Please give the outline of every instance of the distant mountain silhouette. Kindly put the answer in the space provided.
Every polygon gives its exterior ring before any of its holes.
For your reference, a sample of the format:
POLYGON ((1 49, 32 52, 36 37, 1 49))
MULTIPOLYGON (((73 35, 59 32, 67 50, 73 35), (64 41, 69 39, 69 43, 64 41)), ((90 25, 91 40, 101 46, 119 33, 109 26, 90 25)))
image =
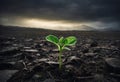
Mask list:
POLYGON ((110 28, 103 29, 106 31, 120 31, 120 27, 112 27, 110 28))
POLYGON ((90 31, 94 31, 97 30, 93 27, 85 25, 83 25, 80 27, 84 29, 85 30, 90 31))
POLYGON ((36 28, 32 27, 34 28, 30 27, 26 27, 14 26, 8 26, 0 25, 0 32, 5 31, 24 31, 22 32, 27 31, 32 31, 36 32, 34 31, 39 32, 37 31, 46 32, 51 32, 56 30, 52 30, 40 28, 36 28))
POLYGON ((42 30, 46 30, 48 29, 37 28, 31 27, 27 27, 15 26, 8 26, 0 25, 0 29, 3 29, 1 28, 5 29, 9 28, 14 29, 35 29, 38 30, 36 29, 42 30))
MULTIPOLYGON (((61 31, 61 30, 55 30, 51 29, 53 30, 49 29, 40 28, 36 28, 32 27, 34 28, 30 27, 26 27, 14 26, 6 26, 0 25, 0 29, 6 29, 4 28, 8 29, 6 28, 17 29, 24 29, 22 30, 27 29, 33 29, 36 30, 34 29, 38 30, 49 31, 61 31)), ((74 29, 72 30, 64 30, 66 31, 93 31, 97 30, 93 27, 85 25, 83 25, 79 27, 75 27, 74 26, 75 30, 74 29)), ((64 31, 63 29, 62 32, 63 31, 64 31)))
MULTIPOLYGON (((5 30, 19 30, 17 29, 22 30, 29 30, 40 31, 44 31, 42 32, 46 31, 44 32, 51 31, 57 31, 55 32, 59 31, 61 30, 55 30, 48 29, 40 28, 36 28, 32 27, 34 28, 30 27, 26 27, 14 26, 8 26, 0 25, 0 31, 5 30)), ((120 28, 118 27, 116 27, 112 28, 114 27, 102 29, 97 29, 93 27, 87 25, 83 25, 79 27, 75 27, 74 26, 75 30, 66 30, 65 31, 120 31, 120 28)), ((64 31, 64 30, 62 30, 60 31, 64 31)))

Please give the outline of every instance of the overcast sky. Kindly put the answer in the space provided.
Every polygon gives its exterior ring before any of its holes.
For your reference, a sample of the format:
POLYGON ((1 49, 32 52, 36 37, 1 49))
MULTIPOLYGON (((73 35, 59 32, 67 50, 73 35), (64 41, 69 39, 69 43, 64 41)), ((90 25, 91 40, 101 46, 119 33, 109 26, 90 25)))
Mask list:
POLYGON ((111 30, 109 29, 115 30, 120 30, 120 0, 0 0, 0 24, 5 25, 17 26, 32 27, 43 28, 61 30, 88 30, 97 29, 99 30, 104 29, 111 30))

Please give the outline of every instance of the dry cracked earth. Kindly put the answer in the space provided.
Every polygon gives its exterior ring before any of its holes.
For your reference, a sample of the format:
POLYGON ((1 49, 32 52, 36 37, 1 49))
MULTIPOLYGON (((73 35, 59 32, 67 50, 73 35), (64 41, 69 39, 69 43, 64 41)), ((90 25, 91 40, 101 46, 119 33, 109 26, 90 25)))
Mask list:
POLYGON ((120 43, 119 32, 108 32, 110 33, 102 32, 71 32, 57 32, 51 31, 53 32, 47 32, 43 33, 42 31, 37 31, 38 33, 32 31, 32 35, 31 33, 30 35, 31 31, 29 33, 28 30, 24 33, 18 34, 16 30, 12 30, 6 33, 2 28, 2 33, 0 36, 0 82, 120 82, 120 53, 120 43), (59 65, 58 60, 58 51, 56 47, 52 44, 48 42, 45 40, 45 36, 49 34, 53 34, 58 36, 58 37, 62 36, 67 37, 65 36, 73 35, 77 37, 77 43, 75 46, 71 47, 71 51, 64 51, 62 57, 62 59, 63 65, 61 70, 58 69, 59 65))

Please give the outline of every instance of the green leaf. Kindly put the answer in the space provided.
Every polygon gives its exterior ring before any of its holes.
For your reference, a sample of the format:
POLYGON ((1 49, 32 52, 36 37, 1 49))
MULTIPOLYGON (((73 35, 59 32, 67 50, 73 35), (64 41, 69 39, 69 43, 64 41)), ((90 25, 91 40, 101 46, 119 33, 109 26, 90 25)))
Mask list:
POLYGON ((59 43, 63 43, 64 37, 62 37, 59 39, 59 43))
POLYGON ((66 38, 65 45, 70 46, 71 46, 75 45, 77 41, 76 37, 72 36, 70 36, 66 38))
POLYGON ((62 47, 65 43, 65 38, 63 37, 62 36, 59 40, 60 47, 61 45, 62 47))
POLYGON ((52 35, 48 35, 47 37, 46 35, 46 40, 52 43, 57 44, 58 44, 59 40, 56 36, 52 35))

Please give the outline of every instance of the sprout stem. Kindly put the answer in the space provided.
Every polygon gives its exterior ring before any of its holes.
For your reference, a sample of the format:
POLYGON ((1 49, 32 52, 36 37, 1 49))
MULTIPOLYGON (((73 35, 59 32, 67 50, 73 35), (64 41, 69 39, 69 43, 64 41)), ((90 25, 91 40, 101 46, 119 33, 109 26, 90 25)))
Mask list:
POLYGON ((59 53, 59 69, 63 68, 62 67, 62 50, 60 50, 59 53))

